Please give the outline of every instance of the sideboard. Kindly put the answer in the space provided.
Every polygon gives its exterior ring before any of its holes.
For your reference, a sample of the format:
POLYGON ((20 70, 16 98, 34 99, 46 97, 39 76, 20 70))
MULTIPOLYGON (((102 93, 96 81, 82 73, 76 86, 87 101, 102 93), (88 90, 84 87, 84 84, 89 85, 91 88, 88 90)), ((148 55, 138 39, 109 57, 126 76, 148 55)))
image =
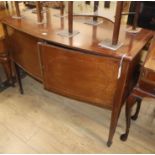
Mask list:
POLYGON ((67 17, 59 18, 52 15, 58 13, 59 10, 49 9, 46 15, 46 22, 42 24, 36 24, 36 15, 31 13, 30 11, 24 12, 21 19, 15 19, 11 17, 7 17, 2 21, 6 40, 7 47, 11 61, 16 65, 20 67, 24 70, 31 76, 42 83, 46 90, 91 104, 103 108, 109 109, 111 112, 111 118, 107 145, 110 146, 115 132, 119 116, 123 105, 131 90, 135 85, 137 79, 136 76, 139 70, 141 51, 153 36, 153 32, 142 28, 139 33, 133 34, 127 32, 128 25, 121 25, 119 40, 123 45, 116 50, 112 50, 101 47, 99 44, 103 39, 110 39, 112 35, 113 23, 109 21, 103 20, 103 23, 97 26, 86 25, 83 21, 90 17, 74 17, 73 25, 75 30, 79 31, 79 34, 73 37, 61 37, 58 33, 66 29, 68 20, 67 17))

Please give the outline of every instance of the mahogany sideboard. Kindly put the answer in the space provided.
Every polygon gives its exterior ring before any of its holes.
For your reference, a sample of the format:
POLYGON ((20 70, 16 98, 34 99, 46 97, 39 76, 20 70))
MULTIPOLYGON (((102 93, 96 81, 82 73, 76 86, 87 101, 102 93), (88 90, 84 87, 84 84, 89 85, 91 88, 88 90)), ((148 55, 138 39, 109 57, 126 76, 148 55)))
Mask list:
POLYGON ((60 12, 50 8, 46 14, 45 23, 41 24, 37 24, 36 15, 31 13, 30 11, 24 12, 21 19, 15 19, 11 17, 5 18, 3 21, 3 25, 9 53, 11 60, 17 65, 23 69, 34 78, 43 83, 44 88, 49 91, 53 92, 79 100, 84 101, 93 105, 108 109, 112 111, 111 116, 111 120, 107 145, 110 146, 114 135, 121 109, 130 91, 134 87, 136 79, 135 76, 138 70, 142 48, 146 45, 153 35, 152 31, 143 29, 137 34, 126 33, 127 25, 121 25, 119 40, 123 45, 116 51, 100 47, 98 44, 104 39, 111 39, 113 26, 112 22, 104 20, 102 24, 95 26, 86 25, 83 21, 90 17, 75 17, 73 22, 75 30, 80 31, 77 35, 69 38, 58 35, 59 32, 66 29, 68 20, 66 17, 59 18, 52 15, 60 12))

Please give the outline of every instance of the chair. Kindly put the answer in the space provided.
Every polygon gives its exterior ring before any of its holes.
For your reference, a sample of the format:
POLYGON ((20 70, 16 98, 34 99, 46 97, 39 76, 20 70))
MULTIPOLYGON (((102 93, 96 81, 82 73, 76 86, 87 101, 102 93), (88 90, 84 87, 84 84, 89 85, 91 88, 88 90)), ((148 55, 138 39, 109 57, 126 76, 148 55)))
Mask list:
POLYGON ((144 63, 141 69, 141 71, 139 79, 137 84, 132 91, 127 100, 126 105, 126 130, 125 134, 122 134, 120 138, 122 141, 126 141, 128 137, 131 122, 131 118, 132 120, 136 120, 138 118, 139 110, 140 112, 141 102, 144 97, 148 97, 155 98, 155 35, 151 43, 148 54, 144 63), (131 112, 132 108, 135 103, 137 103, 137 108, 135 114, 132 116, 131 117, 131 112))
POLYGON ((7 82, 11 84, 12 82, 12 75, 11 66, 8 53, 7 54, 7 50, 5 46, 5 42, 4 38, 0 38, 0 64, 3 66, 5 74, 6 74, 7 82))

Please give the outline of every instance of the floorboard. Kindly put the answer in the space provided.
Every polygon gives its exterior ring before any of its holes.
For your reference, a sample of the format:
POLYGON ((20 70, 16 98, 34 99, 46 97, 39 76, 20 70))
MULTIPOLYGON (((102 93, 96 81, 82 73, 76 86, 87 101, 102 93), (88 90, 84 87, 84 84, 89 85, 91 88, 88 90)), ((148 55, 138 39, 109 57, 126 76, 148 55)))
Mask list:
POLYGON ((0 137, 3 139, 0 143, 0 152, 3 153, 49 153, 155 153, 155 115, 155 105, 153 99, 143 99, 142 107, 139 118, 136 122, 132 122, 131 131, 127 142, 123 142, 119 140, 120 134, 124 132, 125 125, 124 108, 122 110, 120 117, 113 144, 111 148, 106 148, 106 142, 108 137, 108 133, 110 118, 110 111, 64 97, 58 95, 44 90, 41 84, 27 76, 27 77, 23 79, 23 84, 25 92, 25 95, 20 95, 18 91, 18 85, 14 88, 10 88, 0 93, 0 137), (12 141, 14 138, 17 142, 12 141))

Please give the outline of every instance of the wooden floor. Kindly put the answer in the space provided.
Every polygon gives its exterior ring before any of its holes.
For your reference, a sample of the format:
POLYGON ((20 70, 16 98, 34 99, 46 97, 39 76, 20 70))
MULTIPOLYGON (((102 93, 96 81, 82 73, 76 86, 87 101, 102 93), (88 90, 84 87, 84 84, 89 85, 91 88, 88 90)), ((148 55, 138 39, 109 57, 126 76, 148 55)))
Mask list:
POLYGON ((23 81, 25 93, 24 95, 20 95, 18 91, 18 85, 14 88, 10 88, 1 93, 0 94, 0 153, 155 153, 155 107, 154 100, 146 99, 143 102, 141 112, 138 120, 132 123, 131 131, 127 142, 123 142, 119 140, 119 136, 124 130, 125 123, 124 116, 124 108, 122 111, 116 133, 114 138, 113 145, 109 148, 107 148, 106 143, 108 136, 108 132, 110 117, 110 111, 86 104, 73 100, 48 92, 43 89, 41 84, 27 76, 23 81))

